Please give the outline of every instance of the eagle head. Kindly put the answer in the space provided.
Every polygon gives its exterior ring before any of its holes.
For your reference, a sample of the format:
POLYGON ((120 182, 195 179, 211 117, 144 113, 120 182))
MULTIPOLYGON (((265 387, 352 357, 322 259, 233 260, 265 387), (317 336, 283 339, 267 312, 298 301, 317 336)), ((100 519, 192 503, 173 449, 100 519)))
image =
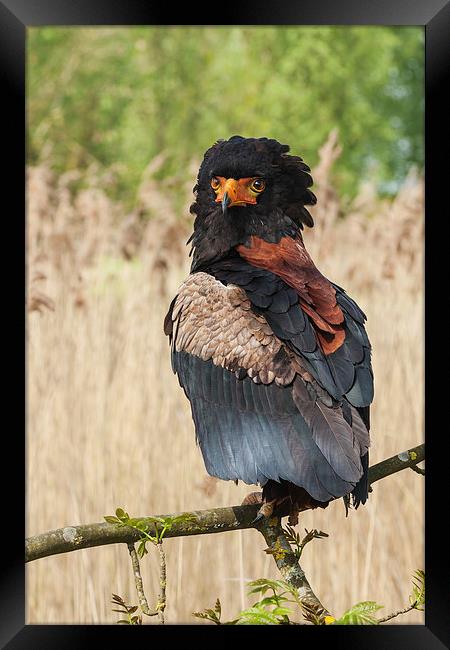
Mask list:
POLYGON ((198 173, 197 182, 193 190, 196 198, 190 209, 191 213, 195 214, 194 231, 191 238, 193 256, 192 271, 197 270, 204 265, 228 255, 238 244, 246 245, 252 235, 271 243, 278 243, 283 236, 297 237, 304 224, 313 227, 313 220, 305 205, 316 204, 316 196, 308 189, 313 183, 309 168, 300 157, 287 154, 289 146, 267 138, 246 138, 236 135, 227 140, 219 140, 206 151, 198 173))

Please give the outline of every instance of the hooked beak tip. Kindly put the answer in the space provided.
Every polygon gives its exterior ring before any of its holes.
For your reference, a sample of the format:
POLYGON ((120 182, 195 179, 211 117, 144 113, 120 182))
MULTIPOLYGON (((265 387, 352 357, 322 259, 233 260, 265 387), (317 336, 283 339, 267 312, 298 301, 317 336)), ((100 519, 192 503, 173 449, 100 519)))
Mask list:
POLYGON ((228 205, 229 205, 231 201, 229 196, 227 192, 225 192, 221 203, 222 207, 223 214, 226 214, 228 205))

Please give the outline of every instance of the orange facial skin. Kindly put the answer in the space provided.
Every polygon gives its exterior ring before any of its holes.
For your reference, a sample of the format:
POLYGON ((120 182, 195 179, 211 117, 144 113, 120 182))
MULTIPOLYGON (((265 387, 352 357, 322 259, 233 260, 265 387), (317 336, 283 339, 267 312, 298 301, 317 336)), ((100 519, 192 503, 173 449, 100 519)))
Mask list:
POLYGON ((231 178, 226 179, 225 177, 218 176, 214 177, 220 182, 220 187, 214 190, 216 193, 216 203, 221 203, 226 192, 230 199, 229 208, 237 205, 244 206, 247 204, 257 204, 257 199, 256 198, 260 192, 253 191, 250 187, 253 182, 260 177, 250 177, 242 178, 238 180, 231 178))

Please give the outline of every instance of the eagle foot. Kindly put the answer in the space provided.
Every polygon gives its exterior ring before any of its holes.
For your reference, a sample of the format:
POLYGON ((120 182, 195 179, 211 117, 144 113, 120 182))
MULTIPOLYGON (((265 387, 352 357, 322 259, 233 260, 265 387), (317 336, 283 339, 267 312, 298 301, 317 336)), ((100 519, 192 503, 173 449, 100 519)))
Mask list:
POLYGON ((261 504, 262 502, 262 492, 252 492, 245 497, 241 504, 242 505, 250 505, 261 504))
POLYGON ((262 517, 269 518, 273 513, 274 508, 277 503, 277 499, 273 499, 272 501, 264 502, 260 508, 258 512, 258 516, 262 517))
MULTIPOLYGON (((286 501, 291 499, 290 495, 275 498, 269 501, 263 501, 263 492, 254 492, 247 494, 240 505, 250 505, 261 504, 256 517, 251 523, 256 523, 262 519, 271 517, 274 513, 277 514, 276 509, 286 501)), ((289 515, 288 524, 293 527, 297 525, 299 520, 298 517, 299 512, 303 509, 297 504, 291 502, 291 506, 288 511, 285 506, 278 515, 281 517, 289 515)))
MULTIPOLYGON (((267 518, 271 517, 274 513, 275 509, 288 499, 291 497, 286 496, 281 498, 276 498, 272 500, 268 501, 262 503, 262 505, 258 511, 257 515, 255 519, 252 523, 258 522, 263 518, 267 518)), ((275 511, 275 515, 277 514, 275 511)))

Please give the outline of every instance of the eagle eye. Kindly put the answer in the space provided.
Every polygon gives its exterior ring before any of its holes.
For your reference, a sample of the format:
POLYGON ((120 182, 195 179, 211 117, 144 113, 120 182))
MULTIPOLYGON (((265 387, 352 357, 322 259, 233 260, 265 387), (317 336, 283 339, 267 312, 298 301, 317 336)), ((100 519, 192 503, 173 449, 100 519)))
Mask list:
POLYGON ((214 176, 215 177, 212 177, 210 184, 214 191, 217 192, 219 189, 221 184, 218 178, 214 176))
POLYGON ((261 178, 257 178, 253 180, 254 181, 250 184, 250 188, 253 192, 259 193, 263 192, 266 186, 266 185, 265 181, 261 178))

